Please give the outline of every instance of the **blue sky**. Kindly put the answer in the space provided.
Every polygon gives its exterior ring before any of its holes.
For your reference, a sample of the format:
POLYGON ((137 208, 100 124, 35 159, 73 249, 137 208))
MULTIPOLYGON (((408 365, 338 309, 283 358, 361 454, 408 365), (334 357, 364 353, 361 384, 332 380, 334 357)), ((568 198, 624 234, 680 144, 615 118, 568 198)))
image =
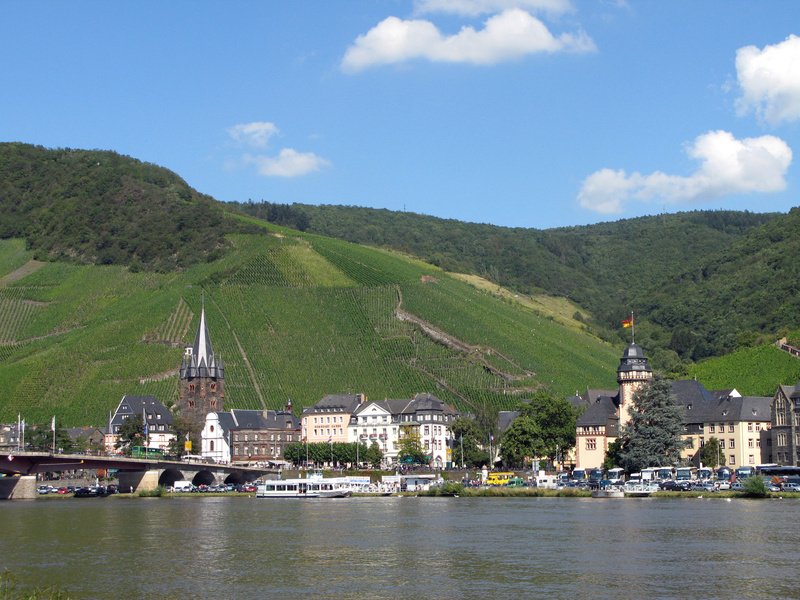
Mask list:
POLYGON ((205 1, 49 2, 0 0, 0 141, 18 141, 46 146, 112 150, 174 170, 197 190, 223 200, 370 206, 504 226, 549 228, 693 209, 726 209, 785 212, 798 204, 800 125, 800 2, 691 2, 576 0, 361 0, 226 2, 205 1))

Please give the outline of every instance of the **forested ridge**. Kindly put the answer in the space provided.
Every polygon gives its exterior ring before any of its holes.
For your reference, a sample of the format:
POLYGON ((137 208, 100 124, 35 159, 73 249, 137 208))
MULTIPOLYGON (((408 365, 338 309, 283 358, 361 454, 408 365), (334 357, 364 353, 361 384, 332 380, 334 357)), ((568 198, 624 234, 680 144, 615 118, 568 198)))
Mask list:
POLYGON ((83 264, 128 265, 135 269, 168 271, 217 257, 226 246, 225 234, 241 230, 241 226, 225 215, 220 206, 213 198, 198 193, 177 175, 167 169, 108 151, 45 148, 21 143, 1 143, 0 148, 0 239, 23 238, 36 259, 67 261, 83 264))

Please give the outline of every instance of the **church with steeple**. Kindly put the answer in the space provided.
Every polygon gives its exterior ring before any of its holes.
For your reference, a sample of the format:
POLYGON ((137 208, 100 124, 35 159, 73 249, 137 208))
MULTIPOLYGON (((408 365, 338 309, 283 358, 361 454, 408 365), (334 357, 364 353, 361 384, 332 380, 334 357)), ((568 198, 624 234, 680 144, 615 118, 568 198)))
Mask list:
POLYGON ((178 404, 178 415, 194 424, 202 431, 208 413, 223 411, 225 395, 224 368, 222 360, 215 357, 211 343, 205 311, 203 306, 194 344, 186 347, 180 371, 180 388, 178 404))

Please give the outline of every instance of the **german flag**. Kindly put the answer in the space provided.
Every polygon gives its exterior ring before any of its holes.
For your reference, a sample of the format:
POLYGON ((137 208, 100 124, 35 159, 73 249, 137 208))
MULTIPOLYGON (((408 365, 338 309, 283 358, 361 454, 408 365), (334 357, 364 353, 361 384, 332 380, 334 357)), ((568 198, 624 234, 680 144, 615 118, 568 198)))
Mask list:
POLYGON ((623 320, 622 325, 624 328, 631 327, 632 327, 633 323, 633 317, 623 320))

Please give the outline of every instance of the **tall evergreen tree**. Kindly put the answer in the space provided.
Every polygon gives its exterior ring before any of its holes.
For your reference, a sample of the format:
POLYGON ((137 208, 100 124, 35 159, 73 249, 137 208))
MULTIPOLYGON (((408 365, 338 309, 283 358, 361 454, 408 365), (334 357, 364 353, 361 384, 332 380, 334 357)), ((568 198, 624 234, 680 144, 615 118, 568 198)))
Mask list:
POLYGON ((679 462, 681 452, 688 443, 681 438, 684 428, 682 414, 670 394, 670 384, 658 373, 634 394, 629 423, 623 427, 621 432, 622 448, 619 453, 620 465, 629 473, 636 472, 648 467, 669 466, 679 462))

